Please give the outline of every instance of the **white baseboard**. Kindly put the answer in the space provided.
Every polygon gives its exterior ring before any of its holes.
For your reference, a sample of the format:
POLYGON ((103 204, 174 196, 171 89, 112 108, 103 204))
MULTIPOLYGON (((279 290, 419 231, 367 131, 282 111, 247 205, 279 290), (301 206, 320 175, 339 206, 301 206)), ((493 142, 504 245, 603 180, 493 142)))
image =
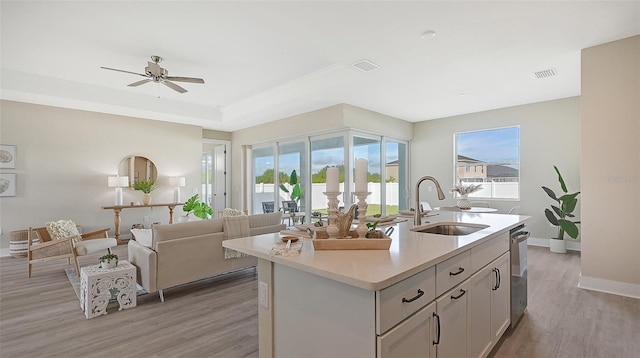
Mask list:
MULTIPOLYGON (((527 241, 527 245, 532 246, 549 247, 550 245, 549 240, 551 239, 530 237, 527 241)), ((581 251, 581 242, 572 240, 571 241, 567 240, 565 240, 567 246, 567 250, 576 251, 581 251)))
POLYGON ((8 248, 0 248, 0 257, 3 257, 10 256, 10 249, 8 248))
POLYGON ((639 299, 640 299, 640 285, 632 284, 627 283, 584 276, 581 273, 579 280, 578 288, 602 292, 639 299))

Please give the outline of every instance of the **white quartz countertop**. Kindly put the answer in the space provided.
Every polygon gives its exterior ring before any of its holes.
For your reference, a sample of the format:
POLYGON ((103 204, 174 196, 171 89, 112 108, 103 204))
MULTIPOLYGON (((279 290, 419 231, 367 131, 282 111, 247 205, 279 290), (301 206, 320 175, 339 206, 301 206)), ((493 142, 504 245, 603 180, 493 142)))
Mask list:
POLYGON ((223 246, 266 260, 314 274, 357 287, 374 291, 383 289, 492 238, 501 233, 524 223, 530 217, 517 215, 453 212, 440 212, 440 214, 423 219, 423 225, 438 222, 457 222, 489 225, 489 227, 468 235, 460 236, 448 236, 415 232, 409 230, 413 225, 413 219, 397 224, 393 234, 390 250, 323 250, 315 251, 311 239, 305 239, 300 255, 290 256, 271 255, 273 244, 281 240, 279 233, 268 234, 223 241, 223 246))

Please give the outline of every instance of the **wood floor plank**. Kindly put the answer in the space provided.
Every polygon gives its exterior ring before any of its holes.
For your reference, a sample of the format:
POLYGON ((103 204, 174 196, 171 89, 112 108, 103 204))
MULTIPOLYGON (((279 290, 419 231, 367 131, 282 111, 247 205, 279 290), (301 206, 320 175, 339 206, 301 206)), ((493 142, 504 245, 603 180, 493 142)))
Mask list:
MULTIPOLYGON (((33 277, 27 278, 26 260, 3 256, 0 260, 0 357, 218 357, 258 357, 257 274, 253 268, 165 290, 166 303, 161 304, 157 294, 139 296, 136 308, 117 312, 117 303, 110 303, 107 316, 87 320, 80 309, 79 302, 64 272, 66 260, 35 265, 33 277)), ((510 357, 603 357, 640 357, 640 300, 580 289, 577 285, 580 271, 580 254, 573 251, 565 255, 551 254, 547 248, 529 247, 529 307, 515 330, 509 331, 490 356, 498 358, 510 357)), ((81 257, 81 266, 95 264, 97 257, 81 257)), ((121 259, 126 258, 126 245, 115 249, 121 259)))

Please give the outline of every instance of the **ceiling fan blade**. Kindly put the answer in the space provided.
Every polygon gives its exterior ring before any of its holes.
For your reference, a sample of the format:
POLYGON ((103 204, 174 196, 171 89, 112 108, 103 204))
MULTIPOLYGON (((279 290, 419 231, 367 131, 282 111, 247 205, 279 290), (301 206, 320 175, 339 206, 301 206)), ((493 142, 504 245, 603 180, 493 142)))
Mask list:
POLYGON ((108 70, 110 70, 114 71, 127 73, 141 76, 146 77, 147 77, 147 75, 129 71, 117 69, 112 68, 104 67, 101 66, 100 68, 108 70))
POLYGON ((183 77, 179 77, 169 76, 165 78, 168 80, 181 82, 198 83, 204 83, 204 80, 200 78, 183 77))
POLYGON ((150 79, 147 79, 139 81, 129 84, 128 86, 130 87, 134 87, 153 81, 150 79))
POLYGON ((168 87, 180 93, 184 93, 188 91, 187 90, 171 82, 165 80, 161 82, 166 85, 168 87))

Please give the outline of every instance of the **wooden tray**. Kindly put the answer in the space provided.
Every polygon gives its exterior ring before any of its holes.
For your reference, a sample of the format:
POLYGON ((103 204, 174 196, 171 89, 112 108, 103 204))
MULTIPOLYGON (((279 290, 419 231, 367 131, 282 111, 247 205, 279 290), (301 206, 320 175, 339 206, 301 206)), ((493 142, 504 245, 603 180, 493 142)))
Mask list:
POLYGON ((384 238, 376 239, 358 238, 358 234, 354 231, 350 231, 349 234, 353 237, 349 239, 345 238, 341 239, 328 239, 324 230, 324 236, 320 230, 316 232, 316 237, 326 237, 324 238, 317 238, 312 240, 315 250, 389 250, 391 243, 391 238, 385 235, 384 238))

